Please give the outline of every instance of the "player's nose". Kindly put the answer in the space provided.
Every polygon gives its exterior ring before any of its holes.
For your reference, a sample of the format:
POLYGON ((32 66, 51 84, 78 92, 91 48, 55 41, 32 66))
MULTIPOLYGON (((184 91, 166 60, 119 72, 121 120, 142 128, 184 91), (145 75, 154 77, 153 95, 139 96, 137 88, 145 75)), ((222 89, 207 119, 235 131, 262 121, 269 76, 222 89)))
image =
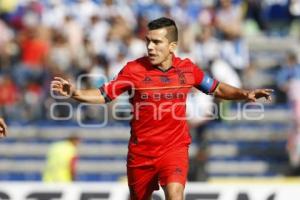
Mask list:
POLYGON ((149 52, 150 51, 154 49, 154 46, 152 42, 150 42, 147 44, 147 48, 149 52))

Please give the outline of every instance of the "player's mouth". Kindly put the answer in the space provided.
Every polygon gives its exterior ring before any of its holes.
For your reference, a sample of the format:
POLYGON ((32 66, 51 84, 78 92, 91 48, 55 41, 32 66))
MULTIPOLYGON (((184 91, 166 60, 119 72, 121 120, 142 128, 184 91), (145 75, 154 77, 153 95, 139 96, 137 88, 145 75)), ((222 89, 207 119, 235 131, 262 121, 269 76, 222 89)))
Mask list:
POLYGON ((156 54, 150 53, 148 53, 148 56, 150 60, 152 60, 156 58, 156 54))

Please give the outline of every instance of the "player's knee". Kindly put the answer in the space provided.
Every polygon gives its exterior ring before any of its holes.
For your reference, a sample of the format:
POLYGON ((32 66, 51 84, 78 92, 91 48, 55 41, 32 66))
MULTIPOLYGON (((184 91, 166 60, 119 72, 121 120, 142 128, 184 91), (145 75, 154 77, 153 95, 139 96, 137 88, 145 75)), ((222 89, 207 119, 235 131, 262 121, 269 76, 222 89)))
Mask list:
POLYGON ((182 191, 178 189, 173 189, 175 190, 171 190, 167 195, 166 200, 183 200, 183 193, 182 191))
POLYGON ((166 192, 165 190, 166 196, 166 200, 183 200, 183 192, 184 188, 181 184, 177 183, 173 184, 174 183, 170 184, 166 187, 166 192))

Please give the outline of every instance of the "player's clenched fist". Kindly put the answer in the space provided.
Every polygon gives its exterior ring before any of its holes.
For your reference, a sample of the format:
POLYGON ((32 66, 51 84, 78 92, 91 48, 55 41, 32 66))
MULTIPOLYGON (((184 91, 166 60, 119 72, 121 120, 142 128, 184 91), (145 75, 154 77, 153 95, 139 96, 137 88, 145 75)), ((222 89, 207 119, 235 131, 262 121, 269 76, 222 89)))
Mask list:
POLYGON ((0 138, 4 137, 5 135, 6 137, 7 131, 7 127, 3 119, 1 117, 0 120, 0 138))
POLYGON ((73 92, 74 92, 74 88, 70 82, 60 77, 54 77, 54 79, 51 83, 51 87, 50 88, 52 92, 55 92, 63 96, 72 96, 73 92))

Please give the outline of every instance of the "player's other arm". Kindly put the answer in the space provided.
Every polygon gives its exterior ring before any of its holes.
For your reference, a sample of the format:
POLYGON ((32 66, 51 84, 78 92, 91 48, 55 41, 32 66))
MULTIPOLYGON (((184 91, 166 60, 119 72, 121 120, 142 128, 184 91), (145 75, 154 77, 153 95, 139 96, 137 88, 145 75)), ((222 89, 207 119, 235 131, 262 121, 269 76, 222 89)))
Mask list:
POLYGON ((194 70, 193 72, 195 80, 194 87, 207 94, 212 94, 216 97, 221 99, 230 100, 244 100, 254 102, 258 99, 261 98, 265 98, 269 101, 271 101, 271 93, 274 91, 271 89, 259 89, 249 90, 241 89, 234 87, 222 82, 220 82, 212 78, 208 75, 203 72, 200 68, 195 65, 194 66, 194 70))
POLYGON ((264 98, 268 100, 269 101, 271 101, 271 93, 274 91, 271 89, 258 89, 250 90, 240 89, 229 85, 225 83, 220 82, 213 93, 215 97, 227 100, 244 100, 254 102, 258 99, 260 98, 264 98))
POLYGON ((0 118, 0 138, 3 137, 5 137, 7 134, 7 126, 3 118, 0 118))
POLYGON ((70 164, 70 168, 71 178, 74 182, 75 181, 76 175, 76 170, 78 161, 78 157, 76 156, 74 156, 71 160, 70 164))
POLYGON ((101 93, 99 89, 89 89, 79 90, 74 87, 70 82, 60 77, 54 77, 54 79, 51 83, 50 90, 53 92, 58 93, 58 94, 66 97, 70 97, 78 101, 83 102, 95 104, 101 104, 105 103, 105 99, 101 93))

